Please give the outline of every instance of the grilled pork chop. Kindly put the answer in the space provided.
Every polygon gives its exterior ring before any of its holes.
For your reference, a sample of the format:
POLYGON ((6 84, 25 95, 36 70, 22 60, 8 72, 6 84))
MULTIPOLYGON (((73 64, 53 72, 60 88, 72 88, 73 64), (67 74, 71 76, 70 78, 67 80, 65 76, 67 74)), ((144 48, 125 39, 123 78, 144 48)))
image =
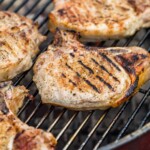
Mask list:
POLYGON ((5 82, 0 84, 0 150, 54 150, 55 144, 56 146, 56 141, 52 134, 50 133, 45 132, 39 129, 36 129, 32 127, 30 127, 20 121, 15 115, 21 105, 22 105, 24 98, 27 94, 27 90, 22 86, 14 87, 9 84, 9 82, 5 82))
POLYGON ((88 47, 78 42, 75 35, 69 32, 57 31, 55 38, 54 43, 48 47, 48 51, 47 51, 40 55, 34 67, 34 75, 33 79, 38 87, 43 103, 49 103, 54 105, 63 106, 67 108, 79 110, 106 109, 110 107, 116 107, 123 103, 124 101, 128 100, 130 96, 138 90, 140 86, 144 84, 150 77, 150 54, 143 49, 138 47, 114 47, 108 48, 88 47))
POLYGON ((78 0, 54 0, 54 9, 49 15, 49 28, 51 32, 54 32, 56 28, 72 30, 79 32, 82 37, 81 40, 84 41, 94 41, 108 39, 117 39, 119 38, 133 35, 136 31, 142 27, 149 27, 150 25, 149 15, 148 11, 150 8, 150 1, 148 0, 143 0, 134 0, 137 1, 142 1, 142 2, 134 4, 133 0, 78 0), (139 13, 134 9, 142 7, 143 9, 142 5, 143 6, 147 7, 147 11, 143 11, 139 13), (148 5, 145 4, 148 2, 148 5))
POLYGON ((6 12, 0 11, 0 81, 5 81, 11 79, 20 73, 29 69, 30 68, 32 64, 32 60, 36 55, 39 50, 38 45, 46 38, 38 32, 38 26, 29 19, 11 12, 6 12))
POLYGON ((142 21, 143 22, 142 27, 150 27, 150 0, 128 0, 128 1, 132 6, 136 12, 139 17, 142 21))

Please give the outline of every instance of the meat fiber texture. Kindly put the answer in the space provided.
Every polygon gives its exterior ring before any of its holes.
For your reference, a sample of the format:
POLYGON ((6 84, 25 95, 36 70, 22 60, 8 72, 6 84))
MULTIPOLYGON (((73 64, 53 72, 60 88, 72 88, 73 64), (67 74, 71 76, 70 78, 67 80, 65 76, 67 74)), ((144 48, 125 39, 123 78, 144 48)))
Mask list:
POLYGON ((138 47, 116 47, 104 48, 92 47, 86 46, 80 43, 77 39, 77 35, 70 32, 66 32, 58 30, 55 36, 53 44, 49 45, 48 50, 40 55, 37 60, 34 66, 34 75, 33 79, 35 82, 39 91, 43 103, 47 103, 58 106, 62 106, 68 108, 76 110, 85 110, 102 109, 106 109, 110 107, 116 107, 129 99, 144 83, 150 79, 150 55, 145 49, 138 47))
POLYGON ((54 150, 56 145, 56 140, 52 134, 39 129, 36 129, 32 127, 27 125, 19 120, 16 116, 16 114, 21 106, 22 106, 24 99, 28 94, 28 90, 23 86, 18 86, 16 87, 12 86, 10 82, 4 82, 0 83, 0 150, 54 150))
POLYGON ((36 56, 39 51, 39 46, 41 42, 46 38, 38 32, 38 25, 29 19, 11 12, 5 11, 0 11, 0 82, 9 80, 13 78, 17 75, 29 69, 32 65, 33 64, 32 59, 36 56))
POLYGON ((85 0, 54 0, 54 8, 52 12, 50 12, 49 17, 49 28, 51 32, 55 32, 56 28, 62 29, 65 30, 73 30, 79 33, 80 33, 81 37, 80 40, 86 42, 93 42, 101 40, 110 39, 119 39, 125 37, 131 36, 132 35, 138 30, 141 28, 150 26, 150 0, 85 0))

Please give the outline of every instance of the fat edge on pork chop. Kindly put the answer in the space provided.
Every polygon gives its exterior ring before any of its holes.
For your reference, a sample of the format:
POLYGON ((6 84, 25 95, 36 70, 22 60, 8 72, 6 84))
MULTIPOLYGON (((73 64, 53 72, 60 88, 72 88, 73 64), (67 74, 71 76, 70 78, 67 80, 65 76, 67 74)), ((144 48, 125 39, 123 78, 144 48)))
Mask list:
POLYGON ((35 82, 39 91, 43 103, 48 103, 54 105, 61 106, 72 109, 77 110, 106 109, 110 107, 116 107, 129 99, 129 97, 138 91, 143 84, 150 79, 150 55, 145 49, 138 47, 113 47, 107 48, 89 47, 82 44, 77 40, 77 37, 74 33, 57 30, 53 44, 49 45, 48 50, 40 55, 37 60, 34 67, 34 75, 33 79, 35 82))

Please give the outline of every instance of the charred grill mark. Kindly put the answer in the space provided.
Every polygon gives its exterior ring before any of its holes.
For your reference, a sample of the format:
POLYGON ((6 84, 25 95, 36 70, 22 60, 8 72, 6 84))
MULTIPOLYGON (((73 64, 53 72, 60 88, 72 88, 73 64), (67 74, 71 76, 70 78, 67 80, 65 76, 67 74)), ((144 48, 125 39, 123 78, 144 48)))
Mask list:
POLYGON ((138 85, 139 79, 139 77, 137 76, 134 82, 130 87, 126 94, 125 98, 129 96, 134 92, 138 85))
POLYGON ((135 70, 133 66, 134 64, 134 62, 129 60, 130 59, 127 59, 124 57, 120 55, 119 55, 115 58, 117 58, 123 67, 127 72, 131 74, 135 74, 135 70))
MULTIPOLYGON (((133 61, 131 61, 128 59, 127 59, 124 57, 120 55, 116 56, 119 58, 124 66, 131 66, 133 63, 133 61)), ((137 59, 137 58, 136 57, 136 59, 137 59)))
POLYGON ((82 61, 78 61, 79 63, 80 64, 86 69, 88 70, 90 74, 94 74, 94 71, 83 63, 82 61))
POLYGON ((66 66, 70 69, 73 70, 71 66, 69 66, 66 62, 66 66))
POLYGON ((120 83, 120 81, 112 74, 102 65, 100 65, 97 61, 92 58, 91 58, 94 63, 99 66, 102 70, 106 72, 116 81, 120 83))
POLYGON ((65 14, 66 14, 66 13, 65 9, 60 9, 57 11, 61 17, 62 16, 65 14))
POLYGON ((80 77, 82 76, 77 72, 76 73, 78 77, 80 77))
POLYGON ((110 89, 113 91, 114 91, 113 87, 108 83, 105 81, 104 80, 102 77, 98 76, 95 77, 97 78, 103 83, 110 89))
POLYGON ((93 88, 93 90, 94 90, 99 93, 100 93, 96 86, 94 85, 88 80, 84 78, 83 79, 87 84, 93 88))
POLYGON ((66 78, 66 75, 62 73, 62 77, 66 78))
MULTIPOLYGON (((70 79, 69 78, 69 82, 73 84, 75 86, 77 86, 77 84, 70 79)), ((65 74, 62 73, 62 77, 67 78, 65 74)))
POLYGON ((139 59, 138 55, 132 55, 132 58, 131 58, 133 61, 134 62, 138 61, 139 59))
POLYGON ((8 53, 8 50, 4 49, 7 51, 8 54, 9 52, 14 56, 17 57, 16 53, 15 52, 9 44, 8 42, 3 42, 3 45, 9 48, 9 51, 8 53))
POLYGON ((70 56, 74 57, 76 56, 72 53, 70 53, 70 56))
POLYGON ((119 71, 121 71, 119 67, 113 62, 112 61, 111 59, 107 57, 104 53, 99 53, 100 57, 101 56, 111 64, 119 71))
POLYGON ((73 70, 73 68, 66 63, 66 66, 74 72, 75 72, 77 76, 84 80, 93 90, 99 93, 100 93, 96 86, 91 83, 90 81, 83 77, 77 72, 73 70))
POLYGON ((71 83, 75 86, 77 86, 77 84, 70 79, 69 80, 70 84, 71 83))

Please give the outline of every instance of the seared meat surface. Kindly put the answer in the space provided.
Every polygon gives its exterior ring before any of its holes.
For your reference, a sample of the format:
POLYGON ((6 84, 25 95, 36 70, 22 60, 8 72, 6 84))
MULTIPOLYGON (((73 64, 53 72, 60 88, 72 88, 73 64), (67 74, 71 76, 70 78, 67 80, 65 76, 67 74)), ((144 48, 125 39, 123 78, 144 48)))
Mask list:
POLYGON ((27 96, 28 92, 25 88, 26 87, 21 86, 15 87, 11 86, 10 82, 3 82, 5 83, 0 83, 0 150, 53 150, 55 149, 56 141, 52 134, 39 129, 36 129, 25 124, 18 119, 15 115, 23 103, 25 96, 27 96))
POLYGON ((139 17, 140 20, 142 20, 142 27, 150 27, 150 0, 128 0, 128 1, 132 6, 139 17))
POLYGON ((150 0, 95 0, 54 0, 54 9, 49 15, 49 27, 50 31, 54 32, 56 28, 72 30, 79 32, 82 37, 81 40, 86 41, 95 41, 107 39, 119 39, 119 38, 133 35, 134 33, 142 27, 149 27, 150 25, 149 14, 150 4, 150 0), (140 7, 143 11, 142 10, 139 14, 138 12, 140 12, 136 10, 141 10, 140 7), (145 7, 147 9, 143 10, 145 7))
POLYGON ((34 75, 33 79, 38 87, 43 103, 48 103, 60 106, 63 106, 71 109, 80 110, 105 109, 118 106, 125 101, 134 93, 138 90, 140 86, 144 84, 150 77, 150 54, 143 49, 138 47, 114 47, 108 48, 88 47, 78 42, 75 34, 61 31, 57 31, 53 44, 49 46, 47 51, 40 55, 34 67, 34 75))
POLYGON ((0 81, 5 81, 11 79, 22 72, 27 70, 31 67, 32 63, 32 59, 35 57, 39 50, 38 45, 46 38, 38 32, 38 25, 34 23, 29 19, 11 12, 0 11, 0 81))

